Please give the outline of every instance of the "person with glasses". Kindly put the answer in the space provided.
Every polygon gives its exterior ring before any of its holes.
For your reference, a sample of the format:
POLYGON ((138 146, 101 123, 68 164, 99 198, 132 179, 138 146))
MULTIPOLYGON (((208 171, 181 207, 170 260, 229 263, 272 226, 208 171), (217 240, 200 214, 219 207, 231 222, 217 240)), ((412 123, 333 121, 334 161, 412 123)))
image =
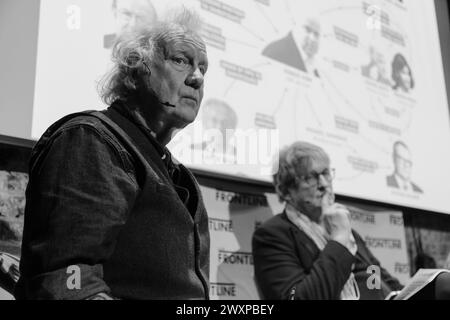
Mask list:
POLYGON ((387 186, 394 188, 400 189, 406 192, 410 192, 423 193, 423 190, 417 185, 411 181, 412 163, 411 157, 411 153, 407 145, 402 141, 396 141, 393 146, 393 154, 394 172, 390 175, 386 177, 386 182, 387 186))
POLYGON ((280 151, 276 171, 273 177, 274 186, 281 201, 286 202, 284 211, 263 223, 254 233, 252 243, 256 283, 263 299, 287 299, 291 300, 314 299, 338 299, 347 300, 370 299, 383 299, 392 291, 399 291, 403 286, 383 268, 367 247, 359 234, 352 230, 348 210, 345 206, 335 202, 333 188, 334 169, 330 168, 330 158, 323 149, 310 143, 299 141, 280 151), (367 271, 370 266, 374 266, 380 270, 379 286, 371 287, 367 286, 369 274, 367 271))

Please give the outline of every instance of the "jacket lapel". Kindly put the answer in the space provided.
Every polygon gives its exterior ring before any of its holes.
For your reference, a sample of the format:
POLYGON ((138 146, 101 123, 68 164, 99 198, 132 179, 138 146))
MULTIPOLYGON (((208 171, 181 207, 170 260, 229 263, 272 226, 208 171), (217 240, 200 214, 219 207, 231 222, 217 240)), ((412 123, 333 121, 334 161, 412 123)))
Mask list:
POLYGON ((297 249, 297 253, 302 259, 306 259, 309 261, 304 261, 308 267, 312 265, 314 261, 320 253, 320 251, 314 242, 301 230, 296 226, 288 219, 285 210, 282 215, 282 219, 289 225, 289 231, 294 239, 297 249))

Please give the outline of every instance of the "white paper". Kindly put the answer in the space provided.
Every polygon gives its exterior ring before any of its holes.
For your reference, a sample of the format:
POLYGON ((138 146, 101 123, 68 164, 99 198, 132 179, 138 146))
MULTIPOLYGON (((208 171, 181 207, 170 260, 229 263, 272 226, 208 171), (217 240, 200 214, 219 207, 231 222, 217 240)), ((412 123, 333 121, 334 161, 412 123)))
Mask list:
POLYGON ((450 270, 444 269, 419 269, 407 285, 401 291, 395 298, 394 300, 406 300, 408 299, 421 290, 428 284, 432 282, 440 273, 445 272, 450 272, 450 270))

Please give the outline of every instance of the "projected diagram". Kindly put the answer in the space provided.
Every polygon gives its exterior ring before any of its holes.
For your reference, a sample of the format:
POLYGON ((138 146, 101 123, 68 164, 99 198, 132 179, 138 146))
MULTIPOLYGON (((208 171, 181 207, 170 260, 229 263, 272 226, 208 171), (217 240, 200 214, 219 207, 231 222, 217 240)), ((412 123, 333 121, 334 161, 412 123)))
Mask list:
POLYGON ((222 137, 228 133, 235 138, 244 130, 274 131, 280 136, 273 139, 282 147, 296 140, 305 140, 323 146, 331 156, 336 172, 335 188, 339 194, 448 213, 450 206, 444 189, 434 182, 450 180, 450 173, 442 169, 450 162, 450 123, 435 3, 431 1, 370 0, 323 0, 319 1, 275 0, 143 0, 56 1, 44 0, 40 2, 38 46, 30 137, 36 140, 57 119, 82 109, 104 109, 96 88, 99 82, 111 67, 111 46, 119 33, 164 16, 165 8, 181 3, 198 11, 204 22, 203 37, 207 45, 209 66, 205 79, 204 99, 197 120, 183 131, 189 138, 174 147, 192 161, 187 161, 168 146, 182 163, 212 173, 224 173, 236 177, 269 181, 271 160, 264 152, 260 155, 260 142, 268 140, 262 136, 244 148, 222 137), (415 192, 413 187, 397 187, 386 179, 395 173, 404 175, 423 192, 415 192), (239 154, 243 148, 250 155, 259 155, 253 168, 243 167, 239 154), (65 9, 75 6, 82 11, 81 28, 72 28, 76 14, 65 9), (193 129, 198 124, 211 131, 211 137, 193 129), (393 145, 401 140, 408 148, 397 148, 395 163, 393 145), (438 155, 430 166, 429 155, 436 155, 436 142, 440 143, 438 155), (405 158, 403 165, 410 168, 401 172, 400 157, 405 158))
POLYGON ((329 7, 310 8, 319 4, 300 4, 296 1, 250 1, 237 7, 224 2, 209 0, 200 0, 200 7, 209 19, 204 33, 208 46, 214 50, 210 57, 219 56, 217 63, 219 71, 214 76, 215 81, 220 78, 223 87, 215 92, 216 97, 232 102, 238 112, 239 127, 255 127, 279 129, 281 141, 286 144, 297 139, 309 140, 322 145, 333 153, 340 171, 337 178, 342 182, 350 182, 363 175, 372 175, 387 187, 384 180, 388 172, 393 172, 392 155, 393 142, 407 137, 417 104, 415 96, 417 86, 413 66, 414 51, 404 26, 407 7, 387 1, 347 1, 345 7, 336 1, 321 2, 329 7), (222 24, 211 22, 220 19, 222 24), (303 12, 299 18, 297 12, 303 12))

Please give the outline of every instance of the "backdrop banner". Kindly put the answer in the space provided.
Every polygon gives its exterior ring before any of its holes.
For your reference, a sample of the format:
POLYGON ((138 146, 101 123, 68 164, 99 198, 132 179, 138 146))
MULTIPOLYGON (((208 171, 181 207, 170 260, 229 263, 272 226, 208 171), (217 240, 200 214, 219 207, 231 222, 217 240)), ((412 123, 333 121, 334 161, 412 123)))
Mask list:
POLYGON ((410 277, 410 269, 405 234, 405 230, 403 222, 403 213, 399 211, 394 211, 382 210, 375 208, 362 208, 347 204, 347 206, 351 213, 351 221, 353 229, 357 231, 362 237, 368 247, 386 270, 403 284, 407 282, 410 277))

